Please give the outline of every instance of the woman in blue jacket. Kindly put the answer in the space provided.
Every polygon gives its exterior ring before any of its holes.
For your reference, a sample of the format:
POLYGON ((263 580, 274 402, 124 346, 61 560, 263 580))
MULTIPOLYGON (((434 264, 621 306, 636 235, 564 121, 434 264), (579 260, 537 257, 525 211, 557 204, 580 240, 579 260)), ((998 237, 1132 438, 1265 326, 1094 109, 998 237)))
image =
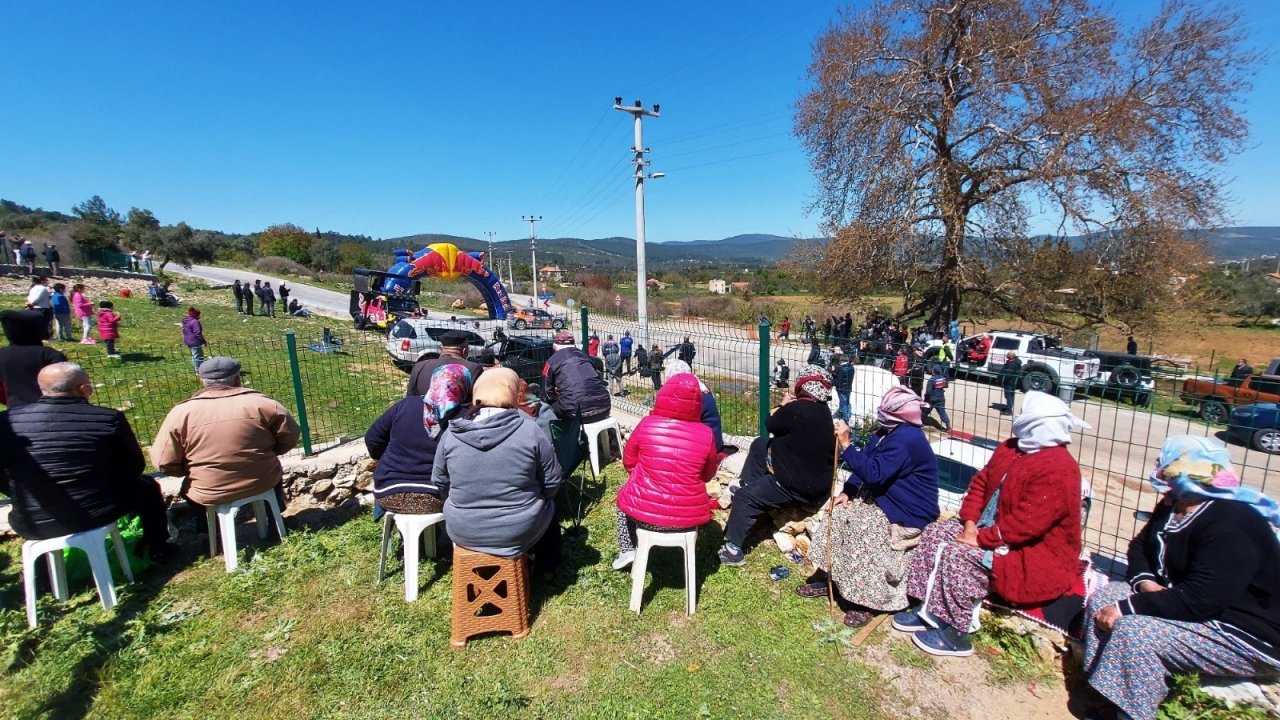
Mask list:
POLYGON ((922 530, 939 516, 936 458, 921 428, 923 402, 909 387, 896 385, 885 394, 877 411, 878 428, 862 451, 852 446, 849 427, 841 421, 836 424, 837 440, 850 473, 841 494, 834 500, 833 512, 811 531, 813 542, 809 557, 819 569, 819 574, 796 590, 804 597, 826 597, 827 587, 824 573, 828 573, 842 598, 854 606, 844 617, 844 624, 854 628, 865 624, 877 613, 897 612, 908 607, 905 578, 911 552, 919 543, 922 530))

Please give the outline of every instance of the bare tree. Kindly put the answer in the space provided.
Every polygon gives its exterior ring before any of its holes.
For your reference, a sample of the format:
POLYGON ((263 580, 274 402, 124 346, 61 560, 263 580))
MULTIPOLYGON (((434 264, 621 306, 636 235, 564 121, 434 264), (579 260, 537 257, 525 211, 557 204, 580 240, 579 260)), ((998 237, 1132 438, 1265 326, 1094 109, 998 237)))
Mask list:
POLYGON ((1219 225, 1225 216, 1219 169, 1228 155, 1241 150, 1248 131, 1237 105, 1259 58, 1244 49, 1236 12, 1178 0, 1166 3, 1145 27, 1128 32, 1087 0, 882 0, 863 12, 845 14, 816 42, 809 74, 812 87, 799 101, 795 128, 808 153, 820 187, 814 207, 821 212, 829 242, 817 249, 824 294, 835 299, 892 287, 903 295, 903 315, 935 322, 956 319, 965 301, 1033 320, 1063 325, 1142 324, 1177 293, 1171 274, 1196 260, 1197 248, 1182 239, 1181 229, 1219 225), (1049 218, 1057 226, 1054 239, 1030 237, 1029 228, 1049 218), (1065 250, 1057 240, 1078 235, 1065 250))

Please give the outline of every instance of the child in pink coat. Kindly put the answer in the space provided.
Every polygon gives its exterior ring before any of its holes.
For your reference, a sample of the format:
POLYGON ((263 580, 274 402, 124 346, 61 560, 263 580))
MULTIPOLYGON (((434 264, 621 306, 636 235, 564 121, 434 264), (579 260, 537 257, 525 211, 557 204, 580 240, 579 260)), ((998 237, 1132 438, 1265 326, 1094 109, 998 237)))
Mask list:
POLYGON ((119 339, 118 327, 121 317, 113 308, 113 303, 109 301, 101 301, 97 315, 98 337, 106 344, 107 352, 107 357, 119 359, 120 355, 116 353, 115 341, 119 339))
POLYGON ((96 344, 96 340, 89 336, 94 322, 95 310, 92 302, 87 295, 83 284, 75 284, 72 289, 71 303, 74 314, 82 322, 82 344, 96 344))

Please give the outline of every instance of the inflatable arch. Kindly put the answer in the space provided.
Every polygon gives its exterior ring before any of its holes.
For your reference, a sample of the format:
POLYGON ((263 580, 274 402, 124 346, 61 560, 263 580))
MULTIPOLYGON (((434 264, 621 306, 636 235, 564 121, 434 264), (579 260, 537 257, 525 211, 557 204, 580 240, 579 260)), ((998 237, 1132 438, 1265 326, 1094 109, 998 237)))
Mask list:
MULTIPOLYGON (((414 253, 402 248, 394 250, 395 261, 387 271, 392 274, 413 278, 426 276, 449 280, 464 278, 475 286, 485 300, 490 319, 504 319, 512 309, 508 294, 498 277, 482 261, 484 254, 480 252, 467 253, 450 243, 434 243, 414 253)), ((386 293, 402 293, 408 290, 409 281, 395 278, 385 278, 382 289, 386 293)))

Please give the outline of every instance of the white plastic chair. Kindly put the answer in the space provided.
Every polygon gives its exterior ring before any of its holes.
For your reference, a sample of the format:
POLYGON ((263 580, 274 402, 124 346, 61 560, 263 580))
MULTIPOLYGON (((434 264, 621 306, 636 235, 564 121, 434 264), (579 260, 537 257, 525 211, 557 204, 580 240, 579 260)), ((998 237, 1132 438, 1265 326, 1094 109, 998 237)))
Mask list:
POLYGON ((632 585, 630 608, 635 613, 640 614, 645 581, 649 551, 654 547, 674 547, 683 548, 684 553, 687 602, 687 615, 693 616, 696 605, 696 584, 695 549, 697 534, 697 529, 681 532, 656 532, 637 527, 637 546, 632 568, 632 585))
POLYGON ((108 536, 112 539, 118 563, 131 584, 134 579, 117 524, 113 523, 91 530, 44 540, 29 540, 22 544, 22 555, 27 617, 31 628, 37 627, 35 564, 41 556, 46 555, 53 592, 56 598, 64 601, 69 598, 65 567, 62 550, 71 547, 80 549, 87 555, 102 605, 107 610, 112 609, 117 601, 112 575, 104 545, 108 536))
MULTIPOLYGON (((387 510, 384 516, 378 575, 378 583, 382 582, 386 575, 386 562, 391 539, 392 523, 401 535, 404 553, 405 595, 406 602, 412 602, 417 599, 419 592, 418 575, 419 541, 423 533, 444 520, 443 513, 421 514, 398 514, 387 510)), ((429 557, 437 557, 435 531, 426 534, 426 550, 429 557)))
MULTIPOLYGON (((593 477, 599 477, 601 467, 599 442, 601 433, 612 432, 617 441, 619 449, 623 449, 623 441, 618 422, 615 418, 611 417, 596 422, 583 425, 583 431, 588 442, 593 473, 593 477)), ((607 441, 608 435, 603 438, 607 441)))
POLYGON ((281 542, 283 542, 286 532, 282 515, 274 487, 258 494, 207 508, 206 516, 209 533, 209 550, 211 558, 218 554, 218 536, 220 535, 227 574, 233 572, 238 568, 236 536, 236 517, 240 508, 245 505, 253 504, 253 510, 260 539, 266 539, 268 534, 268 519, 265 508, 270 508, 281 542), (218 533, 214 532, 215 516, 217 521, 218 533))

